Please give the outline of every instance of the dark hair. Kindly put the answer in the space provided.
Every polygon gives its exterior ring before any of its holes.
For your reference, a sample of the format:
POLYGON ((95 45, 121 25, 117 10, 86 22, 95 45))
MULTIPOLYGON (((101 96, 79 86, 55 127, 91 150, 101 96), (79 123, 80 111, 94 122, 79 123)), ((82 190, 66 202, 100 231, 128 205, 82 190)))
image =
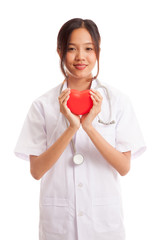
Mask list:
POLYGON ((99 63, 100 45, 100 36, 99 31, 96 25, 92 20, 86 19, 77 18, 73 18, 65 23, 61 28, 58 34, 57 41, 57 51, 61 52, 60 53, 61 59, 60 66, 63 74, 67 77, 66 74, 64 67, 64 62, 68 47, 69 40, 70 36, 74 29, 83 28, 87 29, 90 34, 92 39, 95 46, 95 50, 96 54, 98 69, 96 77, 98 76, 99 70, 99 63))

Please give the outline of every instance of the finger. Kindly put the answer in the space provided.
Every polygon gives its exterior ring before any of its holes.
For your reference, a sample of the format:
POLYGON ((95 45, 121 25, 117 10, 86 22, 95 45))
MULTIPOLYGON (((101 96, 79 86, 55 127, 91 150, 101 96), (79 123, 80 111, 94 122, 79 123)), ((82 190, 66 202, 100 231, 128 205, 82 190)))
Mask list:
POLYGON ((66 105, 68 100, 70 96, 69 95, 65 95, 64 97, 63 95, 63 98, 59 100, 60 104, 65 105, 66 105))
POLYGON ((93 95, 91 95, 91 98, 93 102, 93 105, 97 105, 100 101, 93 95))
POLYGON ((66 98, 67 97, 69 96, 65 94, 66 95, 64 95, 60 98, 59 99, 59 103, 62 104, 63 104, 66 98))
POLYGON ((65 89, 63 92, 62 91, 58 98, 59 99, 60 99, 68 92, 70 92, 70 88, 65 89))
POLYGON ((99 97, 100 100, 104 99, 103 98, 99 92, 99 91, 94 90, 96 89, 91 89, 90 93, 94 95, 94 94, 99 97))
POLYGON ((70 91, 65 92, 60 98, 59 96, 59 101, 61 104, 67 101, 69 98, 70 91), (66 99, 67 99, 67 100, 66 101, 66 99))
POLYGON ((98 102, 102 101, 102 99, 101 95, 99 95, 96 93, 91 92, 91 96, 95 98, 94 99, 98 102))
POLYGON ((70 89, 68 88, 66 89, 62 92, 61 93, 58 98, 59 99, 63 98, 69 91, 70 93, 70 89))
POLYGON ((68 96, 65 96, 67 97, 63 100, 63 104, 66 105, 67 105, 67 102, 70 96, 69 94, 68 96))

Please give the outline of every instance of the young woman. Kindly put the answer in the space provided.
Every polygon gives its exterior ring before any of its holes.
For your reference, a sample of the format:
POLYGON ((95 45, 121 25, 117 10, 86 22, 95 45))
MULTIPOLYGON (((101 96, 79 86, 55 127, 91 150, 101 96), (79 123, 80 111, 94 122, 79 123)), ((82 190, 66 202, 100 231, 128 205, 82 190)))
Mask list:
POLYGON ((123 176, 127 174, 130 169, 130 162, 131 158, 136 157, 142 153, 145 149, 145 145, 132 107, 127 97, 116 90, 107 85, 107 90, 100 85, 96 77, 92 76, 92 71, 96 63, 99 71, 100 35, 97 26, 93 21, 76 18, 70 20, 63 25, 59 32, 57 40, 57 50, 60 57, 60 61, 61 69, 65 77, 65 81, 34 101, 30 109, 26 119, 15 150, 16 155, 22 158, 30 160, 30 167, 32 176, 36 179, 41 179, 40 206, 40 227, 39 232, 40 240, 124 240, 125 237, 119 179, 119 175, 123 176), (75 89, 80 91, 89 90, 93 105, 90 112, 81 116, 73 114, 68 107, 67 102, 70 97, 71 89, 75 89), (76 160, 75 154, 79 154, 76 160), (78 164, 82 160, 83 164, 78 164))

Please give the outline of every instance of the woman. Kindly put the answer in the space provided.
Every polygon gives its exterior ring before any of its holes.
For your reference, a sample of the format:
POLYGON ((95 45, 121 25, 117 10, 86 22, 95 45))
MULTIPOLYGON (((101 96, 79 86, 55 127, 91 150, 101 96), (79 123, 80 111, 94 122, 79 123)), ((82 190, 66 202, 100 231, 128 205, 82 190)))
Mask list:
POLYGON ((41 179, 40 206, 40 227, 39 232, 40 240, 124 240, 125 236, 119 181, 119 175, 123 176, 127 174, 130 169, 130 159, 139 155, 145 150, 144 142, 131 105, 127 97, 107 85, 108 99, 105 88, 98 88, 97 78, 99 70, 100 35, 96 25, 93 21, 76 18, 70 20, 63 25, 59 32, 57 40, 57 50, 60 57, 61 70, 65 76, 65 81, 33 102, 26 119, 15 150, 16 155, 22 158, 30 160, 30 167, 32 176, 36 179, 41 179), (80 91, 89 90, 93 105, 90 111, 82 116, 73 114, 68 107, 67 102, 70 97, 71 89, 75 89, 80 91), (82 165, 76 165, 73 161, 74 153, 79 153, 83 161, 82 165), (93 78, 92 71, 96 63, 98 68, 97 76, 93 78), (110 113, 113 120, 110 124, 102 124, 108 117, 110 113))

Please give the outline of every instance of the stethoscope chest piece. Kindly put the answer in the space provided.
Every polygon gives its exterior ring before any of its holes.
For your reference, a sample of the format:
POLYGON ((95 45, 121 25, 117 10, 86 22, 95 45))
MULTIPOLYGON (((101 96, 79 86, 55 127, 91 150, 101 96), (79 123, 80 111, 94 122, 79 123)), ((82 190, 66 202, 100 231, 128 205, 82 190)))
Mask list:
POLYGON ((83 163, 84 161, 84 157, 80 154, 75 154, 73 157, 73 162, 77 165, 79 165, 83 163))

